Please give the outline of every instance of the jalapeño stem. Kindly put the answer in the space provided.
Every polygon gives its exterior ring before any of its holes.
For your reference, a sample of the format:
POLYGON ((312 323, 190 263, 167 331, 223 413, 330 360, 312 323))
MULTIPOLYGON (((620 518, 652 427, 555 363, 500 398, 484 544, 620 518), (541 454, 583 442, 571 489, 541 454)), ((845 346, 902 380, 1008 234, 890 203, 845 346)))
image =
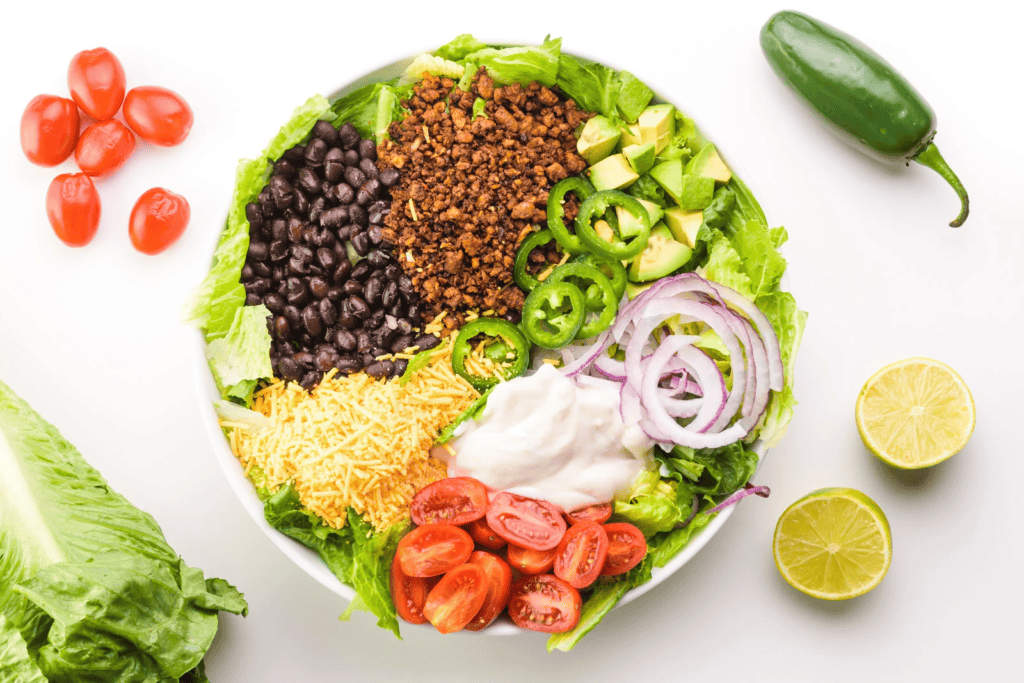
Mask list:
POLYGON ((954 188, 961 201, 961 212, 949 225, 953 227, 960 227, 965 221, 969 212, 969 201, 967 192, 957 176, 948 165, 941 155, 935 143, 929 143, 927 147, 919 154, 913 160, 935 171, 954 188))

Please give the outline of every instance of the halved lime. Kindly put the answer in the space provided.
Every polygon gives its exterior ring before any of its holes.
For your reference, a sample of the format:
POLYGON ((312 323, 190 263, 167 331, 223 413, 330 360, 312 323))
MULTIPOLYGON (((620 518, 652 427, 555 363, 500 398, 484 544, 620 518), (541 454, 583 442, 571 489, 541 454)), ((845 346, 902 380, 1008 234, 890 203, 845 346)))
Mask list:
POLYGON ((947 365, 929 358, 912 358, 893 363, 876 372, 861 389, 856 406, 856 420, 861 437, 869 450, 883 461, 898 468, 915 469, 931 466, 948 458, 963 448, 973 432, 976 418, 974 401, 966 384, 960 376, 947 365))
POLYGON ((815 491, 802 498, 786 509, 779 519, 774 535, 773 552, 778 571, 789 584, 807 595, 828 600, 842 600, 862 595, 877 586, 888 570, 892 554, 891 532, 887 519, 876 503, 863 493, 851 488, 828 488, 815 491))

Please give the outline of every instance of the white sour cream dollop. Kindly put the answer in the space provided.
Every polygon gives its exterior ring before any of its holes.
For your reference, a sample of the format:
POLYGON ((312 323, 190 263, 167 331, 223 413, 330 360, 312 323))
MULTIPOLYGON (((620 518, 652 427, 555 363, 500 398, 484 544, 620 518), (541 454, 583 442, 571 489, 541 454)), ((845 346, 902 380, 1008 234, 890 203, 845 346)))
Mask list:
POLYGON ((567 511, 610 501, 618 494, 624 494, 645 465, 645 457, 653 445, 635 425, 624 425, 619 412, 619 394, 612 383, 581 386, 546 363, 534 374, 504 382, 493 389, 478 422, 469 421, 466 428, 452 443, 456 455, 449 467, 452 475, 474 477, 489 487, 551 502, 567 511))

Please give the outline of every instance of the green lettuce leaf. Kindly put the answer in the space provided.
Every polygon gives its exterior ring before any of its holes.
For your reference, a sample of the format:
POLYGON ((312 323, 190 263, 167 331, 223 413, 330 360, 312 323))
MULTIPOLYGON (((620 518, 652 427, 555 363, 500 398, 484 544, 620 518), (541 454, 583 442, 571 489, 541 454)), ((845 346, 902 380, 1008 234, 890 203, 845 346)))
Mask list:
POLYGON ((396 611, 390 596, 389 576, 390 567, 398 542, 408 529, 408 522, 399 523, 381 533, 373 533, 371 526, 350 508, 348 515, 348 524, 340 530, 328 526, 314 514, 304 509, 294 489, 289 483, 265 500, 264 516, 271 526, 314 550, 337 578, 354 589, 357 597, 341 617, 346 620, 354 609, 368 610, 378 618, 377 625, 391 631, 400 638, 399 625, 396 611))
POLYGON ((703 268, 703 277, 731 288, 748 298, 753 299, 753 292, 750 279, 746 272, 745 265, 742 259, 730 240, 718 230, 712 232, 708 242, 708 259, 703 268))
POLYGON ((703 511, 698 513, 687 526, 667 533, 650 541, 648 546, 654 546, 650 553, 654 567, 663 567, 685 547, 699 531, 706 527, 714 515, 707 515, 705 511, 709 509, 716 503, 708 497, 702 499, 701 507, 703 511))
POLYGON ((223 395, 238 398, 247 404, 258 380, 272 377, 273 372, 270 358, 271 338, 267 328, 267 319, 271 314, 264 305, 239 307, 227 335, 208 343, 206 350, 207 359, 217 385, 223 395))
POLYGON ((765 224, 755 220, 748 220, 731 236, 731 243, 742 261, 742 266, 749 279, 751 296, 755 301, 757 297, 777 288, 778 284, 787 265, 785 260, 776 250, 773 239, 765 224))
POLYGON ((602 114, 614 120, 618 118, 617 105, 621 84, 618 73, 614 70, 597 63, 584 64, 570 55, 560 54, 556 84, 583 109, 602 114))
MULTIPOLYGON (((205 580, 201 571, 187 566, 168 545, 156 521, 113 491, 99 473, 88 465, 76 449, 0 381, 0 645, 0 651, 11 651, 12 661, 23 660, 26 652, 45 679, 127 683, 131 681, 174 682, 199 664, 216 634, 218 611, 246 614, 248 608, 241 594, 221 579, 205 580), (21 646, 11 630, 21 633, 21 646)), ((33 680, 31 667, 19 662, 28 680, 33 680)))
POLYGON ((657 533, 670 530, 679 522, 685 520, 690 511, 689 500, 685 502, 684 509, 679 506, 677 498, 677 482, 670 479, 663 479, 657 470, 648 470, 640 474, 634 482, 633 487, 627 500, 615 500, 613 508, 616 521, 625 521, 631 523, 641 530, 645 537, 651 537, 657 533))
POLYGON ((434 443, 440 445, 446 443, 452 439, 457 428, 463 423, 471 419, 475 420, 479 418, 486 406, 489 395, 493 387, 488 389, 454 420, 441 431, 434 443))
POLYGON ((489 118, 485 112, 487 101, 482 98, 478 97, 474 101, 472 111, 472 120, 475 120, 479 116, 484 116, 485 118, 489 118))
POLYGON ((553 39, 549 37, 539 46, 501 48, 486 47, 468 54, 463 58, 481 67, 485 67, 490 77, 499 84, 517 83, 526 84, 532 81, 537 81, 548 87, 555 85, 559 69, 561 38, 553 39))
POLYGON ((444 59, 458 62, 466 58, 466 56, 474 52, 487 48, 486 44, 467 33, 458 36, 448 43, 435 50, 433 54, 444 59))
POLYGON ((255 159, 240 161, 236 174, 236 184, 226 225, 216 249, 210 271, 185 304, 183 316, 186 321, 204 330, 208 341, 225 336, 231 328, 236 311, 245 304, 245 289, 240 283, 241 273, 249 245, 249 225, 245 215, 245 205, 255 199, 269 178, 270 160, 276 159, 286 150, 304 140, 316 121, 328 112, 329 105, 326 99, 318 94, 296 109, 290 121, 284 125, 261 155, 255 159))
POLYGON ((435 76, 442 76, 459 80, 464 74, 464 66, 448 59, 426 53, 422 53, 415 57, 413 61, 405 70, 398 81, 399 85, 415 84, 421 81, 425 72, 435 76))
POLYGON ((799 309, 794 298, 789 292, 776 291, 760 296, 755 302, 771 323, 779 341, 784 370, 784 386, 782 392, 776 392, 769 403, 759 434, 769 448, 777 444, 785 434, 796 403, 793 391, 795 370, 795 360, 807 319, 807 313, 799 309))
POLYGON ((643 82, 629 71, 623 70, 618 73, 619 89, 616 105, 623 119, 629 123, 636 122, 639 116, 653 98, 654 92, 643 82))
POLYGON ((379 143, 384 139, 391 124, 404 116, 405 112, 400 103, 412 95, 413 83, 399 85, 392 83, 370 83, 333 102, 330 106, 334 124, 351 123, 363 138, 373 138, 379 143))
POLYGON ((28 650, 28 644, 19 630, 0 612, 0 666, 0 683, 48 683, 35 661, 28 650))

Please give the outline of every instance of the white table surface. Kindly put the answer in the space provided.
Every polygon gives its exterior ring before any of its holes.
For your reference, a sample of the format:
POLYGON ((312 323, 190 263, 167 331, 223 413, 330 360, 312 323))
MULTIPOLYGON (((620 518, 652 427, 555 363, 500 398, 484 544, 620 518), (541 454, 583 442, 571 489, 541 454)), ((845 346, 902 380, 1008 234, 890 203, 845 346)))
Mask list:
POLYGON ((856 35, 898 66, 939 112, 938 145, 971 192, 972 216, 959 231, 946 226, 959 210, 954 192, 924 167, 887 169, 839 143, 775 78, 760 53, 757 31, 778 5, 772 2, 682 3, 571 3, 480 3, 473 9, 436 3, 318 3, 246 3, 180 2, 169 15, 136 2, 98 11, 83 3, 21 3, 6 15, 0 57, 5 81, 1 97, 0 376, 69 437, 118 490, 159 520, 171 544, 189 563, 236 583, 250 601, 249 617, 224 616, 207 667, 215 683, 291 680, 573 680, 916 681, 986 680, 1011 673, 1020 645, 1022 541, 1021 365, 1024 229, 1019 28, 1022 12, 993 1, 930 5, 873 0, 842 4, 808 0, 799 7, 856 35), (613 613, 570 654, 545 654, 543 635, 443 637, 421 629, 398 641, 361 612, 348 624, 336 620, 345 605, 288 561, 254 525, 226 483, 201 426, 192 370, 192 330, 180 323, 180 305, 203 274, 230 198, 236 159, 257 153, 298 104, 378 66, 469 31, 486 40, 540 41, 547 33, 563 36, 565 48, 631 70, 688 112, 737 159, 772 223, 787 225, 790 287, 810 316, 796 372, 798 407, 787 438, 768 457, 755 482, 771 486, 771 498, 747 500, 697 558, 652 592, 613 613), (159 83, 183 94, 195 110, 195 127, 182 147, 165 149, 142 144, 118 175, 99 184, 104 213, 98 237, 86 249, 72 250, 57 241, 44 218, 44 193, 56 170, 31 166, 20 153, 17 131, 22 108, 38 92, 66 95, 65 70, 74 52, 101 45, 113 49, 126 67, 129 86, 159 83), (771 537, 780 512, 806 492, 828 485, 856 486, 878 501, 891 522, 895 553, 890 572, 875 592, 835 605, 806 597, 787 586, 773 567, 771 537), (971 386, 978 409, 977 430, 964 452, 928 471, 899 474, 871 458, 857 435, 852 409, 861 384, 883 364, 919 354, 952 364, 971 386), (130 208, 141 191, 159 185, 183 193, 192 205, 192 222, 182 241, 158 258, 134 253, 125 231, 130 208))

